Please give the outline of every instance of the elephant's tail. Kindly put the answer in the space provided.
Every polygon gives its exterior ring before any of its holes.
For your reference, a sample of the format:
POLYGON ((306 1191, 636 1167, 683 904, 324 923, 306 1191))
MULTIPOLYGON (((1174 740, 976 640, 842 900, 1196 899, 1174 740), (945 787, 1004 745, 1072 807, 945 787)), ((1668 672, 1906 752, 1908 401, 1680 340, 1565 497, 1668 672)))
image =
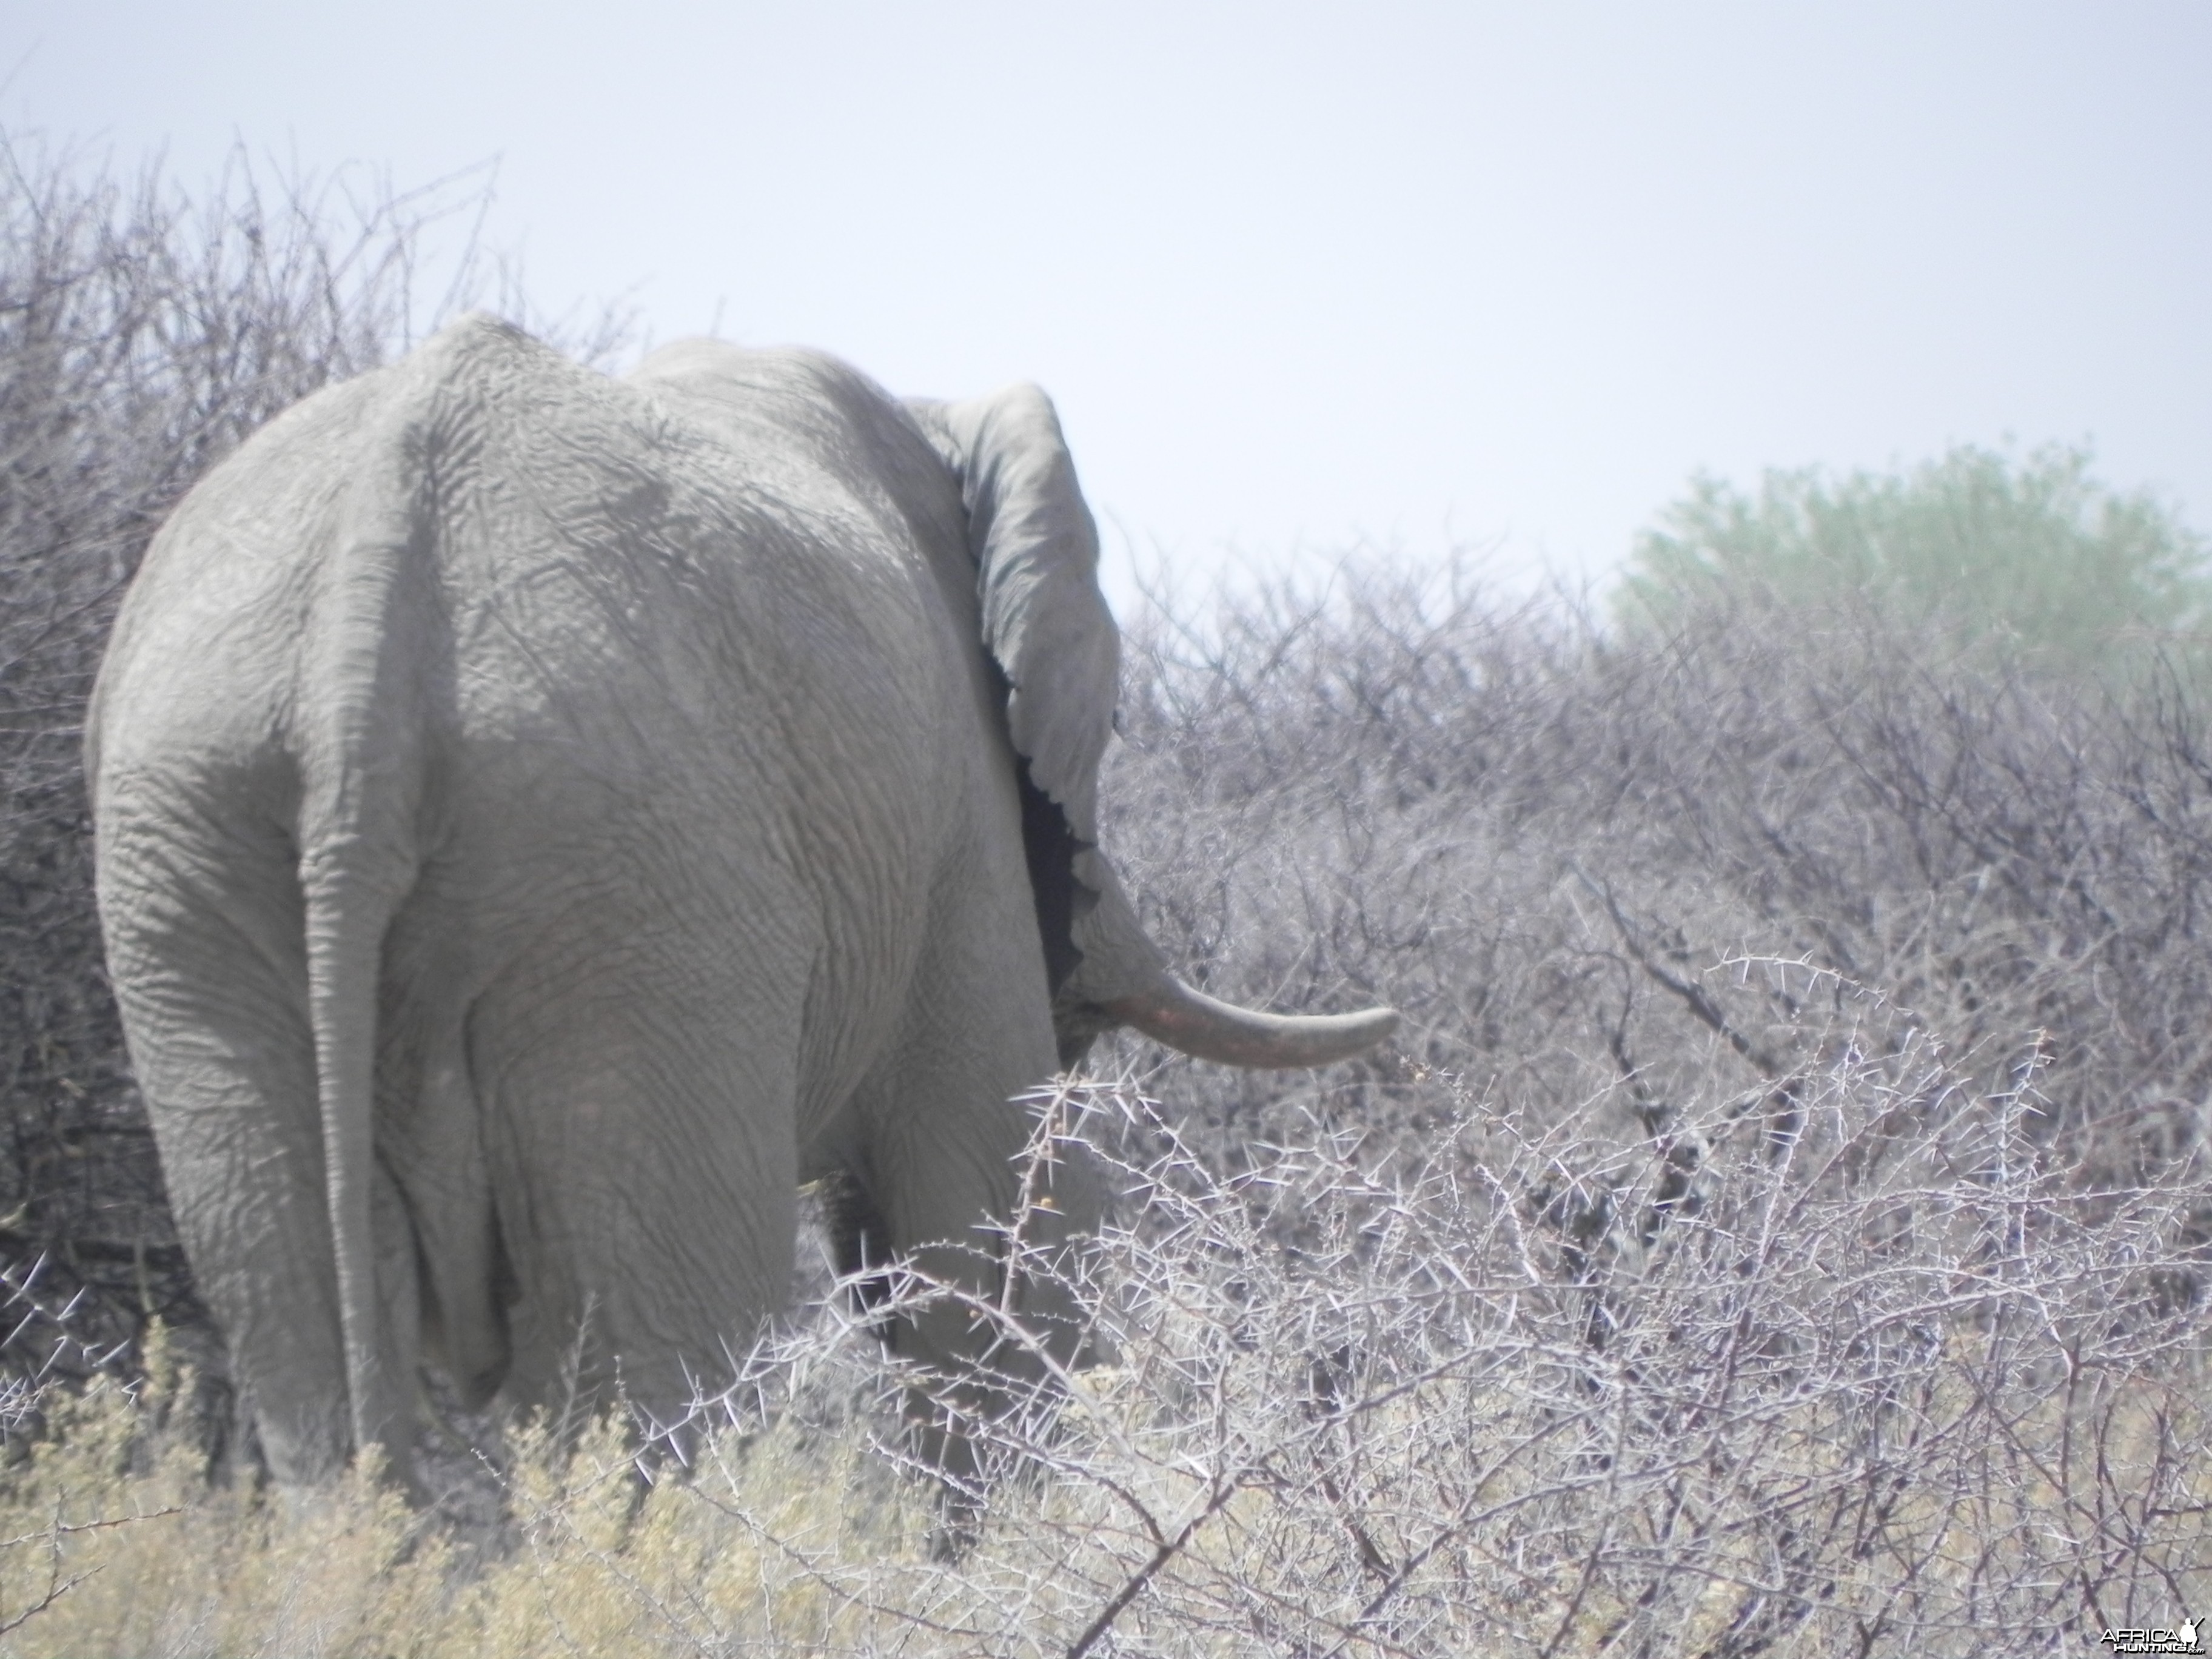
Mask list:
POLYGON ((372 1136, 379 921, 390 914, 343 863, 325 851, 302 856, 310 1016, 314 1037, 325 1180, 352 1441, 356 1451, 391 1439, 397 1379, 388 1376, 377 1289, 370 1201, 374 1161, 372 1136))
POLYGON ((435 659, 439 614, 431 465, 440 407, 455 368, 447 353, 424 352, 395 372, 392 391, 362 441, 303 642, 296 733, 301 790, 298 835, 311 1025, 315 1052, 325 1193, 354 1452, 380 1444, 403 1460, 411 1389, 385 1326, 372 1218, 377 1006, 384 936, 416 876, 418 814, 422 794, 425 664, 435 659))

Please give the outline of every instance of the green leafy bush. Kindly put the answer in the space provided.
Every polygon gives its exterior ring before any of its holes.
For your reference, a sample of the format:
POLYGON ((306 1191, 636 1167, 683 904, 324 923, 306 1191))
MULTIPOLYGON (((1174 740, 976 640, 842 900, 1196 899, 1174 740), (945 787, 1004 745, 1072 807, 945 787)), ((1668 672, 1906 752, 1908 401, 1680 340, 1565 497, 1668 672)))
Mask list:
POLYGON ((2212 619, 2212 581, 2204 542, 2150 494, 2118 495, 2094 481, 2086 450, 2047 447, 2019 459, 1966 446, 1908 471, 1887 476, 1861 472, 1834 481, 1816 469, 1768 473, 1755 496, 1708 476, 1662 515, 1661 527, 1641 535, 1615 606, 1629 624, 1674 623, 1688 611, 1719 602, 1767 601, 1799 612, 1867 608, 1917 630, 1933 623, 1954 643, 1994 647, 2058 665, 2093 666, 2163 647, 2197 648, 2212 619))

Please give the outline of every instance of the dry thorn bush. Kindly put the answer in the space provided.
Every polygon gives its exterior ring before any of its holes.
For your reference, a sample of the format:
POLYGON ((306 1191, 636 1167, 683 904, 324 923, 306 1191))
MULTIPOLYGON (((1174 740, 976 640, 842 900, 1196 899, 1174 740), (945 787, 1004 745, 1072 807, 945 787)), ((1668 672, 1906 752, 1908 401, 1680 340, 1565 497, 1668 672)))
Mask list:
MULTIPOLYGON (((1694 1197, 1664 1198, 1668 1167, 1645 1146, 1599 1153, 1610 1097, 1563 1121, 1486 1106, 1454 1078, 1426 1079, 1439 1122, 1421 1151, 1350 1130, 1248 1149, 1241 1171, 1224 1176, 1133 1086, 1063 1084, 1047 1115, 1116 1146, 1127 1212, 1082 1266, 1083 1297, 1116 1360, 983 1413, 950 1391, 994 1478, 957 1559, 933 1551, 930 1484, 911 1473, 896 1402, 905 1376, 830 1298, 756 1350, 744 1385, 701 1404, 679 1468, 606 1419, 570 1450, 538 1428, 509 1443, 509 1537, 465 1575, 449 1571, 443 1532, 365 1480, 300 1507, 204 1486, 192 1461, 112 1397, 80 1406, 9 1477, 9 1536, 77 1516, 186 1512, 58 1541, 77 1588, 8 1638, 18 1652, 406 1652, 1454 1654, 1514 1646, 1559 1654, 1981 1653, 1999 1630, 2017 1652, 2067 1646, 2107 1626, 2161 1623, 2212 1590, 2212 1475, 2202 1376, 2203 1316, 2173 1290, 2195 1267, 2185 1219, 2208 1196, 2201 1170, 2087 1198, 2053 1170, 2033 1132, 2033 1082, 1992 1097, 1949 1065, 1940 1041, 1884 1002, 1847 988, 1787 1139, 1723 1097, 1686 1115, 1703 1151, 1694 1197)), ((893 1285, 893 1307, 958 1294, 1012 1346, 1031 1340, 1000 1303, 908 1274, 893 1285)), ((46 1581, 27 1571, 0 1590, 21 1602, 46 1581)), ((1066 1270, 1018 1251, 1018 1273, 1066 1270)))

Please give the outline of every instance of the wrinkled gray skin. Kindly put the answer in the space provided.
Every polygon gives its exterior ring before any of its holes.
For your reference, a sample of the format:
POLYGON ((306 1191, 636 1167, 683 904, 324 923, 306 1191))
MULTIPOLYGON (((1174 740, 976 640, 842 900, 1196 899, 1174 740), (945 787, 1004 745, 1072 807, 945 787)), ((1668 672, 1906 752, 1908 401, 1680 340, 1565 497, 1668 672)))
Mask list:
MULTIPOLYGON (((551 1401, 580 1355, 586 1389, 615 1378, 647 1414, 672 1419, 788 1292, 798 1185, 831 1177, 848 1266, 901 1250, 995 1296, 985 1220, 1008 1213, 1029 1121, 1013 1098, 1118 1022, 1242 1064, 1308 1064, 1364 1047, 1389 1029, 1388 1012, 1299 1023, 1220 1009, 1168 979, 1096 848, 1095 771, 1111 723, 1119 647, 1095 582, 1096 538, 1048 402, 1031 387, 964 404, 902 405, 826 356, 693 342, 665 349, 622 382, 580 369, 504 325, 460 322, 398 365, 318 394, 276 421, 196 489, 158 538, 125 605, 96 691, 88 742, 108 961, 180 1229, 282 1482, 317 1482, 371 1443, 406 1470, 418 1357, 438 1360, 471 1401, 551 1401)), ((900 1351, 945 1364, 975 1357, 965 1321, 948 1313, 896 1329, 900 1351)), ((1080 1158, 1061 1165, 1049 1224, 1079 1236, 1101 1215, 1099 1182, 1080 1158)))

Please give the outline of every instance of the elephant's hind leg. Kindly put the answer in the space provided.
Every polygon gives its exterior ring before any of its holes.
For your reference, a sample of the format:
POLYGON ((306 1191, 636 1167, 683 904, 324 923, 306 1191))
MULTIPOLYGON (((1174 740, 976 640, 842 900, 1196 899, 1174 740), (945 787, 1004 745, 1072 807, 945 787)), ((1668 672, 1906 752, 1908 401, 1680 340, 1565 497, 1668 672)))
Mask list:
POLYGON ((573 994, 549 997, 541 983, 486 997, 471 1018, 472 1066, 485 1095, 491 1177, 503 1254, 514 1275, 507 1397, 575 1425, 621 1398, 654 1430, 679 1423, 727 1382, 766 1317, 786 1305, 793 1272, 797 1181, 793 1110, 792 1012, 741 1000, 702 956, 677 957, 665 974, 633 961, 574 972, 573 994))
MULTIPOLYGON (((344 1466, 353 1436, 324 1176, 315 1054, 305 1001, 306 969, 297 884, 280 858, 240 859, 236 832, 198 844, 167 821, 141 835, 127 813, 117 811, 102 822, 101 911, 108 957, 134 1066, 157 1140, 170 1203, 201 1292, 222 1328, 273 1474, 284 1485, 319 1483, 344 1466)), ((385 1376, 411 1376, 415 1290, 413 1251, 403 1206, 380 1171, 371 1199, 385 1376)), ((387 1450, 404 1466, 410 1431, 404 1400, 386 1402, 387 1450)))
MULTIPOLYGON (((945 1374, 941 1396, 977 1413, 1000 1410, 1075 1357, 1083 1332, 1064 1268, 1073 1236, 1095 1231, 1104 1206, 1093 1164, 1078 1151, 1041 1170, 1025 1191, 1024 1161, 1037 1119, 1025 1095, 1053 1076, 1057 1062, 1036 929, 1024 888, 994 889, 949 917, 923 956, 905 1041, 881 1063, 855 1102, 863 1129, 865 1185, 887 1225, 891 1247, 946 1287, 947 1294, 901 1319, 891 1333, 895 1349, 945 1374), (1008 1283, 1010 1241, 1017 1231, 1031 1267, 1008 1283)), ((958 1489, 976 1469, 974 1444, 933 1409, 925 1389, 912 1404, 923 1426, 923 1451, 958 1489)))

